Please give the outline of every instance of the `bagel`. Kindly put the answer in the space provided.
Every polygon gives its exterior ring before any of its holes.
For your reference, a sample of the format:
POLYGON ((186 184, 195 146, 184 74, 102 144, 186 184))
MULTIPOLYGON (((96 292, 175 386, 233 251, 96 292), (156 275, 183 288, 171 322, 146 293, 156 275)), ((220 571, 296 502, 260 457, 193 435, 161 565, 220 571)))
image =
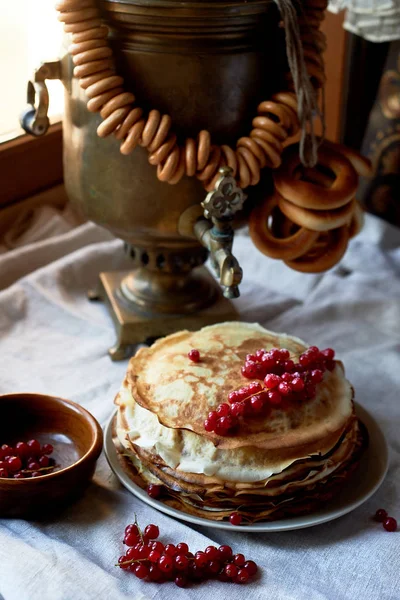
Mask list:
POLYGON ((295 270, 305 273, 317 273, 325 271, 336 265, 342 258, 347 248, 349 237, 349 227, 345 225, 340 228, 325 232, 320 233, 315 245, 305 254, 295 259, 285 260, 286 265, 295 270))
POLYGON ((281 197, 280 198, 278 204, 281 211, 286 217, 299 226, 315 231, 322 232, 337 228, 350 223, 355 209, 355 199, 354 199, 342 207, 332 210, 312 210, 302 208, 281 197))
POLYGON ((285 150, 281 167, 274 174, 275 187, 283 197, 300 207, 318 210, 329 210, 342 207, 354 197, 358 183, 358 177, 356 172, 349 160, 327 147, 322 146, 318 153, 319 165, 332 171, 335 177, 329 190, 318 185, 297 178, 296 171, 301 163, 299 153, 298 144, 294 144, 285 150))
POLYGON ((287 260, 292 260, 308 252, 319 236, 318 232, 311 231, 301 227, 295 233, 283 238, 276 237, 269 227, 269 221, 273 211, 277 208, 279 200, 279 194, 275 193, 271 196, 266 198, 263 203, 256 207, 251 213, 249 219, 249 230, 252 241, 259 251, 272 258, 287 260))

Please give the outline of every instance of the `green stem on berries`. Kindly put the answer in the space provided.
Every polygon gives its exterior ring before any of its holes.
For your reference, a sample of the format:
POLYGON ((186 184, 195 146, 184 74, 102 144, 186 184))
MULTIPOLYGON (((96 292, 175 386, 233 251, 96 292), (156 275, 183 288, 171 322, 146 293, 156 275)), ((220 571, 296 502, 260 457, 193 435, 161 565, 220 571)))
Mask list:
POLYGON ((134 514, 135 518, 134 524, 137 528, 142 545, 143 544, 145 544, 145 542, 142 531, 139 525, 137 520, 137 516, 135 512, 134 514))

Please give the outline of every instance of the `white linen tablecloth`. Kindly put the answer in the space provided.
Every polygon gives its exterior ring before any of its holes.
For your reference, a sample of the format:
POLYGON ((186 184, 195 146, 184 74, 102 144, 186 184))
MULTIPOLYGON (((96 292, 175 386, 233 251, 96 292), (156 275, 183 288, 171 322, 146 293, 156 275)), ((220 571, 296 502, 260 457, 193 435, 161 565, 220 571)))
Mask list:
MULTIPOLYGON (((400 600, 400 532, 388 533, 370 517, 381 506, 400 521, 400 418, 399 403, 400 375, 400 231, 370 216, 362 234, 353 241, 340 267, 322 275, 300 275, 258 253, 245 233, 237 235, 234 250, 245 271, 241 297, 235 302, 244 321, 257 321, 268 328, 300 336, 311 344, 334 347, 356 389, 356 398, 372 413, 384 431, 391 449, 391 463, 387 478, 375 496, 353 512, 331 523, 292 532, 263 534, 236 533, 186 525, 148 507, 119 485, 102 454, 92 483, 83 497, 55 520, 42 523, 0 519, 0 598, 6 600, 58 600, 189 599, 308 600, 400 600), (213 581, 182 590, 171 583, 160 585, 145 583, 113 566, 123 550, 121 535, 136 511, 140 524, 158 523, 163 538, 175 543, 186 541, 194 551, 225 542, 260 565, 260 577, 243 587, 213 581)), ((33 242, 24 233, 24 245, 0 255, 0 393, 28 391, 58 395, 81 403, 105 426, 114 408, 113 400, 126 371, 127 361, 112 364, 106 351, 116 341, 110 317, 102 304, 88 302, 85 293, 95 283, 98 272, 126 266, 122 242, 89 222, 67 232, 64 225, 59 232, 47 223, 44 233, 52 236, 38 241, 37 226, 33 242)))

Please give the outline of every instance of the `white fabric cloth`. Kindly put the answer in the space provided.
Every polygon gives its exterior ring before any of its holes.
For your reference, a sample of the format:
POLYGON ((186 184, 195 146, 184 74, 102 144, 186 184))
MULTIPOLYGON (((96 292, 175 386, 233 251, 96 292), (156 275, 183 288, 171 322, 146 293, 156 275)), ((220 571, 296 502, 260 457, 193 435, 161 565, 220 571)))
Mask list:
POLYGON ((337 13, 344 9, 347 9, 344 23, 344 28, 349 31, 360 36, 369 41, 374 42, 386 42, 400 39, 400 0, 330 0, 328 8, 332 13, 337 13))
MULTIPOLYGON (((330 523, 298 531, 260 535, 221 531, 184 524, 148 507, 120 486, 101 455, 93 482, 83 497, 56 519, 42 523, 0 519, 0 600, 72 600, 207 599, 219 598, 259 600, 400 600, 400 533, 388 533, 370 517, 381 506, 400 521, 400 445, 399 441, 400 337, 400 231, 370 216, 364 232, 353 241, 340 267, 322 275, 300 275, 258 253, 245 233, 238 234, 233 248, 245 271, 241 297, 235 302, 244 321, 257 321, 271 329, 296 334, 312 344, 335 347, 356 390, 356 397, 375 417, 386 434, 391 450, 391 464, 387 478, 373 498, 348 515, 330 523), (113 566, 123 551, 122 538, 126 524, 132 522, 135 511, 141 524, 158 523, 163 541, 186 541, 194 551, 225 542, 260 565, 260 576, 247 586, 231 585, 213 581, 181 590, 171 583, 160 585, 145 583, 113 566)), ((104 426, 113 411, 113 400, 126 371, 127 361, 112 364, 106 350, 115 342, 113 325, 104 305, 86 301, 85 291, 96 283, 97 272, 126 266, 122 241, 114 240, 105 230, 88 223, 67 232, 62 226, 60 234, 47 223, 46 229, 53 237, 30 243, 27 231, 24 246, 0 255, 0 393, 31 391, 64 396, 84 405, 104 426)))

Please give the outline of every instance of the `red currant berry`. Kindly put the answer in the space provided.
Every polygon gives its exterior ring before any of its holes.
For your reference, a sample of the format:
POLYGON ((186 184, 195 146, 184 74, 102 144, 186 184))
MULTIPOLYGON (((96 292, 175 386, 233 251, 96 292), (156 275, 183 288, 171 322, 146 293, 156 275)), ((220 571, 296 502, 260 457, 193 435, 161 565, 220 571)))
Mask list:
POLYGON ((119 565, 121 569, 126 570, 128 569, 130 565, 128 564, 122 564, 128 561, 128 557, 123 555, 119 557, 118 562, 119 565))
POLYGON ((265 385, 267 388, 272 389, 276 388, 281 382, 281 377, 275 374, 267 374, 264 380, 265 385))
POLYGON ((31 461, 27 463, 27 466, 28 470, 36 470, 40 469, 40 465, 38 461, 31 461))
POLYGON ((44 444, 41 449, 41 453, 44 455, 50 455, 53 453, 54 449, 53 445, 48 443, 46 444, 44 444))
POLYGON ((163 545, 160 541, 156 541, 152 543, 151 544, 151 550, 158 552, 161 554, 163 553, 165 549, 164 544, 163 545))
POLYGON ((8 471, 4 468, 0 468, 0 478, 8 478, 8 471))
POLYGON ((201 568, 195 564, 190 564, 189 570, 189 574, 192 579, 197 581, 201 581, 207 578, 206 572, 204 568, 201 568))
POLYGON ((173 557, 176 556, 177 552, 176 548, 174 544, 167 544, 165 547, 164 551, 166 555, 173 557))
POLYGON ((217 576, 217 580, 223 582, 228 582, 230 581, 229 577, 228 577, 223 569, 217 576))
POLYGON ((204 552, 206 556, 208 561, 214 561, 219 559, 219 554, 217 548, 213 546, 208 546, 205 550, 204 552))
POLYGON ((176 548, 177 552, 181 555, 187 555, 188 551, 189 553, 189 548, 187 544, 182 542, 178 544, 177 543, 176 548))
POLYGON ((248 385, 247 388, 249 395, 254 395, 263 390, 263 388, 262 384, 258 381, 257 382, 253 382, 248 385))
POLYGON ((199 551, 195 553, 194 561, 195 565, 201 569, 205 567, 206 566, 208 562, 208 558, 205 552, 199 551))
POLYGON ((280 349, 276 348, 273 348, 269 350, 269 355, 276 361, 278 361, 280 358, 280 349))
POLYGON ((295 364, 294 361, 289 359, 290 360, 286 360, 283 364, 285 371, 291 373, 294 369, 295 364))
POLYGON ((42 476, 42 473, 39 471, 34 471, 33 473, 32 471, 31 477, 38 477, 42 476))
POLYGON ((302 353, 299 358, 299 362, 301 366, 305 367, 309 365, 311 361, 311 357, 306 353, 302 353))
POLYGON ((239 569, 238 573, 235 579, 235 582, 240 583, 245 583, 248 581, 249 577, 249 576, 248 572, 244 569, 239 569))
POLYGON ((174 563, 173 559, 170 555, 166 554, 165 554, 160 557, 160 558, 158 562, 158 566, 161 571, 165 573, 170 573, 173 571, 174 567, 174 563))
POLYGON ((225 566, 224 571, 227 576, 230 579, 235 579, 238 573, 238 567, 235 565, 231 563, 230 563, 225 566))
POLYGON ((241 567, 245 564, 246 561, 244 555, 240 553, 239 553, 233 556, 233 562, 236 566, 241 567))
POLYGON ((246 357, 246 362, 258 362, 259 358, 256 354, 247 354, 246 357))
POLYGON ((325 359, 329 360, 333 360, 335 355, 335 351, 331 348, 327 348, 327 349, 321 351, 321 353, 325 359))
POLYGON ((375 514, 374 517, 375 521, 380 522, 384 522, 388 516, 388 514, 386 510, 382 509, 378 509, 375 514))
POLYGON ((236 402, 231 405, 231 413, 232 417, 237 418, 238 418, 244 415, 245 409, 245 404, 242 402, 236 402))
POLYGON ((151 498, 155 499, 159 498, 162 492, 162 486, 155 484, 149 484, 146 489, 147 493, 151 498))
POLYGON ((395 532, 397 528, 397 521, 393 517, 389 517, 383 522, 383 526, 386 531, 391 532, 395 532))
POLYGON ((294 377, 290 383, 290 387, 292 391, 296 392, 300 392, 304 390, 305 385, 303 380, 299 377, 294 377))
POLYGON ((225 416, 218 419, 215 429, 215 432, 219 435, 223 436, 228 434, 231 429, 233 428, 234 424, 234 422, 231 416, 225 416))
POLYGON ((228 545, 222 545, 218 548, 219 558, 222 562, 225 562, 229 560, 232 556, 232 548, 228 545))
POLYGON ((149 568, 149 576, 150 581, 156 582, 160 581, 163 577, 163 575, 161 571, 157 565, 156 564, 152 564, 149 568))
POLYGON ((231 404, 234 403, 238 402, 241 400, 240 395, 237 390, 232 390, 228 395, 228 400, 231 404))
POLYGON ((21 472, 18 472, 13 475, 14 480, 15 479, 23 479, 25 478, 25 474, 21 472))
POLYGON ((212 575, 216 575, 220 572, 221 568, 221 563, 217 560, 210 560, 208 563, 207 569, 210 574, 212 575))
POLYGON ((282 360, 288 360, 290 356, 290 354, 289 350, 285 349, 280 349, 279 354, 279 359, 282 360))
POLYGON ((133 547, 129 547, 126 552, 126 557, 130 560, 135 560, 140 558, 140 552, 137 546, 133 547))
POLYGON ((214 431, 215 427, 214 423, 212 422, 208 419, 207 418, 204 422, 204 428, 207 432, 211 432, 214 431))
POLYGON ((257 366, 257 364, 253 362, 246 362, 244 367, 242 367, 242 375, 249 379, 255 379, 257 376, 258 371, 257 366))
POLYGON ((246 570, 250 577, 254 576, 257 572, 258 571, 258 567, 256 563, 254 561, 250 560, 251 561, 246 561, 244 565, 243 564, 243 569, 246 570))
POLYGON ((224 417, 229 415, 230 413, 230 407, 228 404, 224 403, 218 406, 216 411, 218 418, 224 417))
POLYGON ((14 473, 18 471, 22 468, 22 462, 19 456, 12 456, 10 457, 9 457, 7 461, 6 460, 8 467, 8 471, 14 473))
POLYGON ((175 579, 174 581, 176 586, 180 587, 181 588, 185 588, 188 584, 188 579, 183 575, 178 575, 175 579))
POLYGON ((28 445, 24 442, 18 442, 15 447, 15 451, 17 455, 21 458, 26 458, 29 453, 29 449, 28 445))
POLYGON ((133 571, 136 577, 140 579, 145 579, 149 574, 149 570, 147 566, 142 563, 140 563, 135 566, 134 571, 133 571))
POLYGON ((160 552, 154 551, 156 550, 151 550, 150 554, 149 552, 148 560, 153 563, 157 563, 161 556, 160 552))
POLYGON ((14 454, 14 452, 13 448, 6 444, 4 444, 1 446, 0 453, 0 459, 4 460, 3 459, 7 456, 10 456, 14 454))
POLYGON ((258 396, 254 396, 250 401, 251 411, 254 414, 258 414, 262 411, 264 407, 264 403, 263 399, 258 396))
POLYGON ((136 545, 138 543, 139 537, 134 531, 131 531, 126 534, 125 535, 123 542, 126 545, 132 547, 136 545))
POLYGON ((40 443, 35 439, 33 439, 27 442, 27 447, 28 445, 30 455, 36 457, 40 454, 41 448, 40 443))
POLYGON ((183 554, 178 554, 175 558, 174 560, 176 569, 182 571, 186 570, 188 568, 189 562, 188 558, 183 554))
POLYGON ((237 526, 241 524, 242 522, 242 516, 237 512, 232 512, 230 515, 229 520, 231 524, 237 526))
POLYGON ((290 394, 291 393, 291 389, 289 384, 287 382, 283 381, 279 384, 278 389, 279 393, 284 396, 286 396, 290 394))
POLYGON ((332 360, 328 360, 327 362, 326 360, 326 366, 327 370, 331 371, 331 372, 335 369, 336 365, 336 361, 332 360))
POLYGON ((260 360, 261 360, 266 353, 267 352, 263 349, 258 349, 255 354, 257 359, 260 360))
POLYGON ((272 368, 273 368, 276 363, 276 360, 272 357, 270 353, 266 353, 262 356, 261 360, 261 364, 264 368, 268 370, 272 368))
POLYGON ((134 547, 137 548, 139 559, 144 559, 148 558, 149 555, 151 550, 149 546, 146 544, 139 543, 134 547))
POLYGON ((200 361, 200 354, 199 350, 195 349, 189 350, 188 357, 192 362, 197 363, 200 361))
POLYGON ((294 376, 290 373, 286 372, 282 374, 281 378, 283 382, 290 383, 292 381, 293 377, 294 376))
POLYGON ((159 537, 159 528, 158 526, 153 524, 148 524, 150 525, 147 525, 144 531, 144 537, 148 540, 154 540, 159 537))
POLYGON ((310 381, 314 384, 320 383, 322 381, 323 377, 323 373, 320 369, 316 369, 312 371, 311 372, 310 377, 310 381))
POLYGON ((41 468, 45 468, 49 466, 50 460, 47 455, 43 455, 38 461, 41 468))
POLYGON ((136 524, 128 524, 125 529, 125 534, 131 533, 135 533, 139 539, 139 532, 138 528, 136 524))

